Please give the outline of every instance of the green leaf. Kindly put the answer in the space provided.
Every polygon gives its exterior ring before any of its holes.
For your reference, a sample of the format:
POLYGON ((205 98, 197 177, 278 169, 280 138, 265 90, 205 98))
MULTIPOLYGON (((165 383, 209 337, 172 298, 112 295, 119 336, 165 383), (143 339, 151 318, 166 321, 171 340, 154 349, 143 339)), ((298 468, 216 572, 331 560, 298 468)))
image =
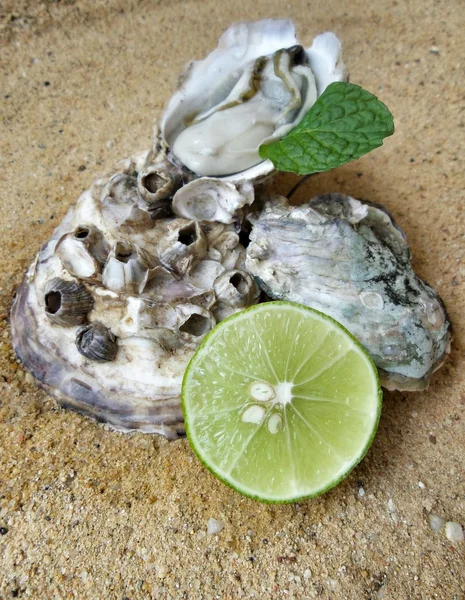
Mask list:
POLYGON ((260 156, 265 159, 270 159, 278 170, 289 171, 302 175, 327 171, 359 157, 382 145, 383 139, 393 134, 394 130, 393 117, 387 107, 372 94, 357 85, 343 82, 336 82, 329 85, 297 126, 281 139, 275 142, 261 145, 259 149, 260 156))

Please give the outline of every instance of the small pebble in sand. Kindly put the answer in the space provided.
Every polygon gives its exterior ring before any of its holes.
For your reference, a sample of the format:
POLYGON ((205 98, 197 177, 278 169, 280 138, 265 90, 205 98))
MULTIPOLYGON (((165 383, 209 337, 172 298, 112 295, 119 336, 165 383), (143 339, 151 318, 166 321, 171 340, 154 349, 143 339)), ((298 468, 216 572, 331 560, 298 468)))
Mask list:
POLYGON ((219 532, 224 528, 224 524, 219 520, 212 518, 211 517, 208 521, 207 528, 207 533, 211 535, 213 535, 219 532))
POLYGON ((430 526, 433 531, 439 531, 442 527, 444 523, 443 519, 437 515, 432 513, 431 513, 428 518, 430 526))
POLYGON ((447 522, 445 531, 447 539, 453 543, 458 543, 464 541, 464 533, 462 528, 460 524, 456 522, 447 522))
POLYGON ((306 580, 310 579, 312 575, 311 571, 310 569, 306 569, 303 574, 303 578, 306 580))
POLYGON ((35 381, 33 376, 28 372, 27 372, 25 376, 25 382, 30 385, 34 384, 35 381))
POLYGON ((421 481, 418 482, 418 486, 420 489, 424 489, 425 488, 425 484, 421 481))
POLYGON ((388 511, 391 519, 394 524, 397 524, 398 521, 397 516, 397 511, 396 507, 392 498, 389 498, 387 504, 388 511))
POLYGON ((433 54, 438 55, 439 53, 439 48, 436 46, 432 46, 430 49, 430 53, 433 54))
POLYGON ((361 485, 358 490, 358 496, 361 498, 365 496, 365 491, 363 487, 361 485))
POLYGON ((168 573, 168 572, 167 568, 163 565, 160 565, 156 570, 156 574, 159 580, 160 579, 164 579, 168 573))

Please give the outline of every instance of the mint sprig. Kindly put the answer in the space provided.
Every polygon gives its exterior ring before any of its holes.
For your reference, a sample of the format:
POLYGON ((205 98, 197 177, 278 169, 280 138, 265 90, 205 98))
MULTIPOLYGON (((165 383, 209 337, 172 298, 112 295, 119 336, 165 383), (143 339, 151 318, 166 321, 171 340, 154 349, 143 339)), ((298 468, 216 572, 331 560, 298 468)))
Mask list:
POLYGON ((372 94, 357 85, 343 82, 334 82, 328 86, 299 124, 279 141, 259 146, 259 154, 264 159, 270 159, 279 171, 289 171, 302 175, 327 171, 359 157, 382 145, 384 138, 393 134, 394 130, 393 117, 387 107, 372 94))

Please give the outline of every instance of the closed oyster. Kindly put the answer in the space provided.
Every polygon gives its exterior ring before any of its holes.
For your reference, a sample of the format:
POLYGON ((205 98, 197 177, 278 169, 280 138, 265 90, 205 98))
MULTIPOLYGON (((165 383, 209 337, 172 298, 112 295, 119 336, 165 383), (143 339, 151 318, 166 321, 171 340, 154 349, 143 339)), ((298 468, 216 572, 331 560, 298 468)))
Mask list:
POLYGON ((410 253, 404 234, 385 210, 378 206, 338 194, 328 194, 313 198, 307 205, 292 207, 282 198, 269 203, 252 221, 251 241, 247 249, 246 269, 255 276, 260 286, 270 297, 298 302, 326 313, 345 326, 367 349, 379 369, 383 385, 389 389, 416 390, 425 388, 431 375, 442 363, 449 350, 451 334, 449 321, 442 301, 432 288, 414 274, 410 261, 410 253))

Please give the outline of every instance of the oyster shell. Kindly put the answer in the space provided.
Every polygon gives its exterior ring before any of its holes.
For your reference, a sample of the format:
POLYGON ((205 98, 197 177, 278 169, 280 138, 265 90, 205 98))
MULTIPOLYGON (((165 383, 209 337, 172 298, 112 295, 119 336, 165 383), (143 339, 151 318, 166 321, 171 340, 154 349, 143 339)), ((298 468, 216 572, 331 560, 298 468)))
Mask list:
POLYGON ((62 404, 106 422, 117 429, 160 433, 172 439, 184 432, 180 400, 181 382, 187 363, 205 334, 223 317, 259 300, 259 290, 241 286, 243 297, 230 302, 225 312, 224 278, 229 276, 234 281, 245 260, 245 251, 232 224, 200 222, 178 218, 152 220, 139 207, 139 197, 132 172, 140 157, 128 161, 124 170, 98 181, 83 194, 39 253, 27 273, 14 301, 11 314, 12 341, 17 353, 25 365, 49 392, 62 404))
POLYGON ((260 144, 282 137, 297 125, 318 97, 331 82, 348 80, 348 73, 341 57, 341 43, 333 33, 328 32, 318 35, 307 50, 298 44, 293 23, 288 20, 267 19, 253 23, 238 23, 231 26, 221 37, 217 49, 203 60, 190 62, 186 67, 181 86, 168 103, 161 121, 161 133, 163 141, 172 151, 177 160, 198 176, 220 176, 234 183, 245 181, 257 182, 269 176, 275 170, 270 160, 262 160, 257 152, 260 144))
POLYGON ((326 194, 315 198, 303 206, 291 207, 283 197, 268 203, 259 215, 251 217, 252 227, 245 265, 247 271, 255 276, 262 290, 272 298, 299 302, 326 313, 345 326, 367 349, 379 369, 383 385, 389 389, 416 390, 425 388, 432 373, 442 364, 449 349, 451 336, 450 325, 443 303, 435 291, 416 275, 411 266, 409 248, 404 234, 385 210, 378 206, 339 194, 326 194))
POLYGON ((236 185, 216 178, 203 177, 186 184, 175 193, 172 205, 173 212, 178 216, 199 221, 209 221, 229 224, 241 220, 241 209, 252 204, 254 200, 254 190, 252 184, 246 182, 236 185))

